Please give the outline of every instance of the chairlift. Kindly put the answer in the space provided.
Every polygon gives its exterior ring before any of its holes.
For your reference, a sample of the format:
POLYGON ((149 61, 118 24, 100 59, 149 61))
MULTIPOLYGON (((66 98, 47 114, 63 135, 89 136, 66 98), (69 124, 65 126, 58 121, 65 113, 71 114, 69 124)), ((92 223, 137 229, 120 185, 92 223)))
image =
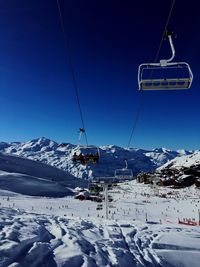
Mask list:
POLYGON ((100 151, 98 147, 95 146, 83 145, 80 144, 81 140, 83 134, 85 134, 85 129, 83 128, 79 128, 79 131, 78 144, 74 150, 73 149, 73 154, 72 159, 74 163, 79 162, 84 165, 91 163, 95 164, 99 162, 100 155, 100 151))
POLYGON ((96 208, 96 210, 102 210, 103 208, 103 204, 98 204, 96 208))
POLYGON ((93 193, 94 194, 99 194, 99 192, 103 191, 103 189, 101 185, 102 184, 100 184, 96 182, 90 182, 88 186, 89 191, 93 193))
POLYGON ((175 50, 172 39, 172 32, 167 31, 166 36, 169 41, 172 53, 172 56, 168 59, 162 59, 157 63, 146 63, 139 65, 138 72, 138 82, 139 90, 169 90, 190 89, 193 79, 193 74, 189 64, 185 62, 173 62, 175 55, 175 50))
POLYGON ((113 197, 110 195, 108 195, 108 201, 111 202, 113 201, 113 197))
POLYGON ((116 206, 115 206, 111 204, 110 203, 109 208, 113 209, 111 208, 116 208, 116 206))
POLYGON ((116 169, 115 172, 115 178, 126 180, 132 179, 133 177, 133 173, 131 169, 121 168, 123 169, 116 169))
POLYGON ((124 180, 128 180, 133 179, 133 173, 131 169, 128 169, 128 164, 126 159, 125 161, 125 168, 120 169, 116 169, 114 174, 115 178, 124 180))

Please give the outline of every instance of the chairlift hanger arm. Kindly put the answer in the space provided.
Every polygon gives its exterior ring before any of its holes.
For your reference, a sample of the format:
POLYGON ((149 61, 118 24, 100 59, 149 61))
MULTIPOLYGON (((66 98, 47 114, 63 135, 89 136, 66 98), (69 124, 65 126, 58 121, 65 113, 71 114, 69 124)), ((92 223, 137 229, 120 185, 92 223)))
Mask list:
POLYGON ((170 44, 172 54, 170 58, 168 59, 161 59, 160 61, 160 65, 163 66, 167 66, 169 62, 170 62, 174 59, 175 55, 175 49, 173 43, 172 37, 172 33, 166 33, 170 44))
POLYGON ((127 159, 123 160, 125 161, 125 169, 128 169, 128 164, 127 159))
POLYGON ((174 59, 175 55, 175 49, 173 44, 172 37, 170 34, 168 37, 171 49, 172 53, 172 55, 170 59, 168 59, 168 62, 172 61, 174 59))

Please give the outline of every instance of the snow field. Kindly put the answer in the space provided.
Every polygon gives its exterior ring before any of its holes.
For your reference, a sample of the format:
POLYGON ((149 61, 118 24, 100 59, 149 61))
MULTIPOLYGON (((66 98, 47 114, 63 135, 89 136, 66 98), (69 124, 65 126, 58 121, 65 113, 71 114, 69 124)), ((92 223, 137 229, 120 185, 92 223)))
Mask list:
POLYGON ((200 227, 184 226, 177 224, 178 218, 193 218, 198 219, 199 199, 199 190, 194 187, 177 190, 173 190, 169 188, 159 188, 160 194, 173 193, 165 198, 154 196, 154 191, 150 186, 136 183, 132 181, 113 188, 109 193, 113 198, 113 202, 108 203, 115 207, 109 209, 109 220, 105 220, 105 208, 101 211, 96 210, 97 203, 89 201, 80 201, 71 197, 55 198, 25 196, 7 191, 0 191, 0 267, 22 266, 39 267, 44 266, 53 267, 60 266, 80 267, 95 267, 99 266, 114 267, 144 266, 153 267, 190 266, 199 267, 200 255, 200 227), (146 224, 146 216, 148 221, 146 224))
MULTIPOLYGON (((177 190, 159 187, 159 194, 162 195, 170 192, 173 195, 169 195, 165 198, 154 196, 154 190, 148 185, 138 184, 134 181, 120 185, 119 186, 108 191, 114 200, 109 203, 109 219, 119 220, 123 219, 146 222, 146 220, 159 223, 177 223, 178 219, 189 218, 193 218, 198 222, 198 211, 200 208, 200 190, 193 187, 177 190)), ((105 219, 105 205, 103 202, 103 210, 96 210, 98 203, 86 200, 87 201, 82 201, 69 197, 60 198, 34 197, 17 194, 8 197, 4 196, 6 191, 1 191, 5 193, 0 198, 0 207, 14 208, 33 213, 72 217, 87 218, 105 219)))
POLYGON ((59 216, 30 214, 22 211, 17 211, 12 209, 2 208, 0 212, 0 267, 27 266, 46 266, 50 267, 59 266, 67 266, 74 267, 81 266, 85 267, 110 266, 114 267, 121 266, 125 267, 134 266, 182 266, 186 267, 192 260, 192 266, 197 267, 200 259, 200 247, 199 243, 200 233, 200 228, 195 228, 179 227, 156 224, 133 223, 127 220, 122 220, 118 222, 112 220, 106 221, 100 221, 96 219, 89 220, 74 218, 64 218, 59 216))

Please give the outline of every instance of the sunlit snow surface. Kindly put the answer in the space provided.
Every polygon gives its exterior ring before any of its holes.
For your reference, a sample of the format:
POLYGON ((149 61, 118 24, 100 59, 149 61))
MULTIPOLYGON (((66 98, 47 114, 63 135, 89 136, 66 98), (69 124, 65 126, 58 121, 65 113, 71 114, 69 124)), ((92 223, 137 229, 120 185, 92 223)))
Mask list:
POLYGON ((161 167, 157 169, 159 169, 161 170, 167 167, 171 168, 175 168, 178 169, 184 167, 189 167, 193 166, 200 165, 200 152, 198 151, 197 151, 190 155, 187 155, 179 157, 177 157, 174 159, 161 166, 161 167))
POLYGON ((199 267, 200 257, 200 226, 181 226, 178 222, 178 218, 194 218, 197 222, 200 205, 200 191, 194 187, 177 190, 171 190, 167 188, 160 188, 160 194, 172 192, 165 198, 154 196, 155 190, 147 185, 138 184, 134 181, 113 188, 109 193, 114 199, 109 208, 109 219, 105 220, 105 210, 100 211, 96 210, 97 203, 89 201, 79 201, 71 197, 59 198, 48 198, 25 196, 7 191, 0 191, 0 266, 38 266, 46 266, 50 267, 61 266, 81 266, 85 267, 104 266, 167 266, 199 267), (147 216, 148 223, 145 222, 147 216))
POLYGON ((0 189, 2 189, 27 195, 37 196, 58 197, 62 197, 68 195, 72 195, 72 189, 78 186, 83 186, 88 183, 86 183, 81 179, 76 178, 67 172, 62 170, 40 162, 24 158, 17 156, 5 154, 0 154, 0 189))

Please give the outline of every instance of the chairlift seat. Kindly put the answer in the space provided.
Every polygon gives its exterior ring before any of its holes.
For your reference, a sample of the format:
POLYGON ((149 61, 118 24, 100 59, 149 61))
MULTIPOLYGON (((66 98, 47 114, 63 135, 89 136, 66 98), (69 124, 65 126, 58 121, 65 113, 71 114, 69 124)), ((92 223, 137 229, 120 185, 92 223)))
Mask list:
POLYGON ((163 90, 174 89, 172 90, 178 89, 176 90, 183 89, 189 89, 191 85, 192 80, 189 78, 182 78, 176 79, 172 78, 174 79, 147 79, 141 80, 140 85, 141 90, 163 90))

